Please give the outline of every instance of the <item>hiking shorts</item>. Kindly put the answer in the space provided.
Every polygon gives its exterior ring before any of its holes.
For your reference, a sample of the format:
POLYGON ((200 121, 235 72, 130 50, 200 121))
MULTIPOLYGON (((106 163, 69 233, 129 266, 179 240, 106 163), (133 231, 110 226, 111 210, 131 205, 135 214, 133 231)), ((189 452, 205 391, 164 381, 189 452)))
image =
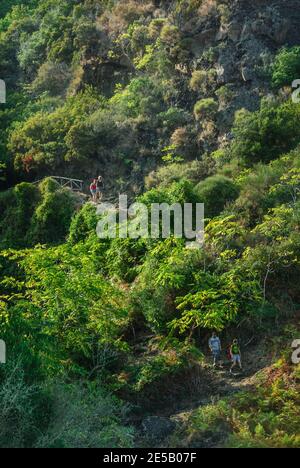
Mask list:
POLYGON ((238 353, 237 355, 232 355, 232 359, 233 363, 237 364, 241 364, 241 357, 238 353))

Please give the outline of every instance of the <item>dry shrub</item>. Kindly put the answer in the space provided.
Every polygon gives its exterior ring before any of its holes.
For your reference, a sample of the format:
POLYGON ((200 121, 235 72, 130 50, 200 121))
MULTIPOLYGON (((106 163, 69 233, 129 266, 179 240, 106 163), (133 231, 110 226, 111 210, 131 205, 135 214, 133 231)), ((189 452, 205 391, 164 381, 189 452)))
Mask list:
POLYGON ((146 0, 122 0, 117 3, 111 12, 106 11, 100 19, 100 25, 105 27, 106 31, 110 34, 117 35, 126 30, 127 26, 137 20, 144 15, 148 15, 154 10, 154 6, 152 1, 146 0))
POLYGON ((198 14, 202 17, 205 17, 217 14, 217 1, 215 0, 203 0, 202 4, 201 5, 198 10, 198 14))

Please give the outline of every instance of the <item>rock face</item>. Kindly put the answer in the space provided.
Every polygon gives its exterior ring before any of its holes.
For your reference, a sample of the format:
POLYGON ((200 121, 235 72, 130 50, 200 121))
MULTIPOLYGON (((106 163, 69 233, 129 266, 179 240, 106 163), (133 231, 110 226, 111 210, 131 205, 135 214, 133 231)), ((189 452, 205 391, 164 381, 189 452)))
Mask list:
MULTIPOLYGON (((214 93, 222 86, 228 86, 233 89, 233 97, 226 107, 220 105, 217 126, 219 133, 218 137, 221 142, 223 136, 228 132, 233 123, 235 112, 243 106, 252 111, 259 107, 260 97, 270 92, 270 80, 269 73, 271 64, 277 51, 283 46, 289 47, 300 43, 300 1, 286 0, 234 0, 227 3, 227 15, 216 14, 204 23, 202 18, 192 34, 193 50, 195 57, 195 62, 199 64, 200 69, 203 65, 203 56, 210 50, 215 50, 215 60, 208 65, 215 70, 216 77, 214 93)), ((209 94, 202 97, 212 97, 212 89, 209 94)), ((204 67, 209 66, 204 63, 204 67)))
POLYGON ((143 431, 145 436, 148 440, 152 440, 153 442, 158 441, 162 441, 174 431, 176 427, 176 423, 167 418, 155 416, 150 416, 143 420, 142 425, 143 431))

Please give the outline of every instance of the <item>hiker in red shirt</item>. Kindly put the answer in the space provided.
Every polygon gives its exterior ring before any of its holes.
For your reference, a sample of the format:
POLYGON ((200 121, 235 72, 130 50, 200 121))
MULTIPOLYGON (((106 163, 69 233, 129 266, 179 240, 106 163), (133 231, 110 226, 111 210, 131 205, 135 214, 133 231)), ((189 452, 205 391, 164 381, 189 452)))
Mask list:
POLYGON ((90 186, 90 190, 92 197, 92 201, 96 203, 97 199, 97 183, 96 179, 94 179, 90 186))

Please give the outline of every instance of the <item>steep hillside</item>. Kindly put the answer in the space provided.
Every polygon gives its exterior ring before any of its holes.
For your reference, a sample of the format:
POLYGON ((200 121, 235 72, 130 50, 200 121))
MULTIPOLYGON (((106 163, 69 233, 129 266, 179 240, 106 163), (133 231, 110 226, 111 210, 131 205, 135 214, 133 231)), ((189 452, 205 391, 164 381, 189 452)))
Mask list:
POLYGON ((31 180, 46 175, 78 176, 88 182, 99 171, 105 175, 108 190, 117 193, 123 190, 140 193, 145 175, 162 164, 162 160, 206 160, 201 169, 204 177, 212 171, 214 159, 205 156, 207 152, 228 146, 232 138, 231 130, 235 112, 243 107, 252 111, 258 109, 261 97, 272 92, 270 66, 279 47, 299 44, 300 2, 280 1, 225 1, 207 0, 158 2, 146 1, 62 1, 29 1, 11 2, 3 9, 0 27, 1 65, 1 77, 6 81, 8 90, 7 106, 1 109, 0 122, 3 133, 1 159, 7 166, 8 184, 15 180, 31 180))
MULTIPOLYGON (((300 300, 300 105, 291 84, 300 77, 300 1, 188 0, 157 1, 145 0, 4 0, 0 7, 0 79, 6 80, 6 104, 0 104, 0 338, 7 346, 7 362, 0 366, 0 447, 228 447, 300 447, 299 361, 296 340, 300 338, 299 320, 300 300), (94 202, 88 201, 90 181, 100 173, 104 178, 103 200, 115 202, 120 192, 150 209, 153 204, 205 204, 205 245, 200 249, 187 249, 186 238, 178 238, 172 222, 170 238, 140 236, 100 239, 95 230, 100 219, 94 202), (227 350, 237 337, 244 367, 240 374, 231 376, 227 350), (207 341, 215 331, 222 342, 223 369, 214 369, 207 341), (84 179, 83 195, 58 184, 50 175, 84 179)), ((135 234, 139 218, 130 217, 128 227, 135 234)))

